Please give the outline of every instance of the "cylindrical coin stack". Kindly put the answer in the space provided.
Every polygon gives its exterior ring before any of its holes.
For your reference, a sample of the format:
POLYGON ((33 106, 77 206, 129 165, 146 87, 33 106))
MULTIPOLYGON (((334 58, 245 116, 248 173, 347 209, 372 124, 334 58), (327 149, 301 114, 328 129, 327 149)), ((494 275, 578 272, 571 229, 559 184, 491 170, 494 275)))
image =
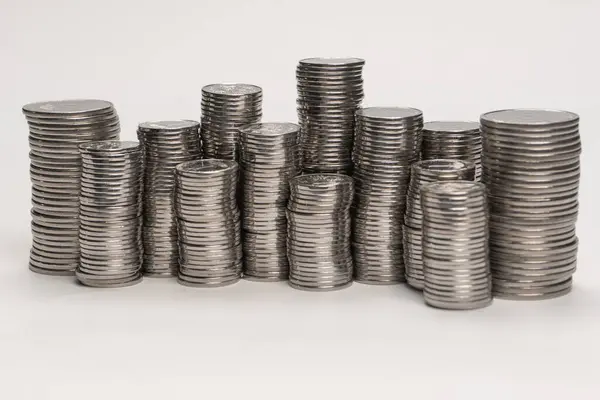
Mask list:
POLYGON ((486 185, 490 207, 490 252, 495 296, 510 299, 542 299, 555 297, 568 293, 572 286, 572 276, 576 268, 578 244, 575 228, 578 212, 578 197, 581 147, 578 115, 567 111, 517 109, 497 111, 484 114, 481 118, 483 137, 483 181, 486 185))
POLYGON ((355 265, 355 279, 359 282, 371 284, 392 284, 404 281, 403 238, 402 229, 411 164, 419 159, 421 135, 423 120, 422 112, 412 108, 380 107, 358 109, 356 116, 356 131, 353 155, 354 165, 353 175, 356 188, 353 221, 353 250, 355 265))
POLYGON ((352 163, 351 155, 352 151, 355 121, 354 113, 364 97, 362 72, 365 61, 358 58, 308 58, 300 61, 296 70, 298 97, 297 102, 299 119, 301 127, 301 144, 303 155, 303 168, 305 172, 340 172, 347 173, 351 171, 352 163))
POLYGON ((22 108, 29 126, 30 162, 30 174, 32 185, 32 221, 31 225, 33 240, 30 256, 29 267, 34 272, 56 275, 73 274, 79 263, 79 197, 82 167, 78 145, 92 141, 118 139, 120 131, 119 118, 111 102, 99 100, 65 100, 27 104, 22 108))
POLYGON ((422 160, 437 159, 455 159, 473 162, 476 166, 476 174, 475 180, 479 181, 481 177, 481 162, 482 140, 480 127, 478 122, 460 121, 433 121, 425 123, 423 130, 422 155, 422 160))
POLYGON ((295 288, 304 290, 323 291, 341 289, 352 284, 353 263, 350 245, 351 228, 350 217, 350 209, 354 193, 353 180, 349 176, 337 174, 307 174, 290 179, 290 197, 287 208, 288 234, 287 250, 290 267, 290 285, 295 288))
POLYGON ((222 159, 237 160, 239 129, 246 125, 260 122, 262 115, 262 89, 258 86, 246 84, 211 84, 202 88, 202 103, 201 134, 204 157, 222 159))
POLYGON ((457 181, 429 183, 421 189, 421 198, 423 218, 423 240, 424 296, 426 304, 439 308, 450 309, 473 309, 488 306, 492 301, 492 286, 488 245, 488 219, 485 186, 479 182, 457 181))
POLYGON ((199 123, 195 121, 183 120, 163 121, 141 123, 138 128, 138 137, 143 146, 145 158, 143 239, 144 247, 144 260, 143 264, 144 272, 147 276, 160 277, 176 276, 179 265, 177 223, 173 207, 173 198, 175 182, 174 169, 178 164, 201 158, 201 152, 199 134, 199 123))
POLYGON ((141 267, 143 250, 141 238, 143 173, 143 153, 140 144, 136 142, 100 141, 80 145, 82 160, 82 170, 80 204, 80 223, 79 238, 81 257, 79 266, 76 271, 77 279, 84 285, 95 287, 114 287, 129 286, 142 281, 141 267))
POLYGON ((404 218, 403 235, 404 239, 403 243, 406 281, 411 286, 417 289, 423 289, 422 237, 422 217, 420 191, 424 185, 434 182, 458 180, 471 181, 475 180, 475 164, 467 161, 439 159, 435 160, 422 160, 412 165, 410 181, 407 199, 406 212, 404 218))
POLYGON ((290 123, 258 123, 241 129, 240 140, 240 160, 243 195, 243 228, 244 276, 251 280, 270 281, 289 279, 289 266, 286 249, 287 223, 285 211, 289 197, 289 179, 301 174, 301 159, 298 142, 300 126, 290 123))
POLYGON ((204 159, 180 164, 176 168, 175 208, 178 222, 180 255, 179 282, 187 286, 210 287, 225 286, 236 282, 240 279, 242 271, 242 256, 240 212, 237 205, 236 194, 238 179, 238 165, 235 161, 212 159, 204 159))

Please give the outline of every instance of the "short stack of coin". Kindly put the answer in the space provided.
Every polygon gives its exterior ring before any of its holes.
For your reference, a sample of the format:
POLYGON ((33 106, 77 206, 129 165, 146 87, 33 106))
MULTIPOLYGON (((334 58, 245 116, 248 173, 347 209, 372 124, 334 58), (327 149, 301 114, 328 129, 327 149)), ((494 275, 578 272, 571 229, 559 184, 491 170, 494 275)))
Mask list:
POLYGON ((173 198, 175 182, 174 168, 180 163, 200 159, 201 153, 199 134, 199 123, 195 121, 183 120, 163 121, 141 123, 138 128, 138 138, 143 146, 145 159, 143 236, 144 250, 144 260, 143 264, 145 276, 166 277, 176 276, 179 265, 177 223, 173 208, 173 198))
POLYGON ((353 263, 350 244, 351 229, 350 210, 354 193, 353 181, 351 177, 339 174, 307 174, 290 179, 290 198, 287 209, 288 231, 287 249, 290 266, 290 286, 299 289, 317 291, 337 290, 352 285, 353 263))
POLYGON ((301 60, 296 70, 298 97, 297 101, 299 121, 302 129, 301 140, 303 155, 303 168, 305 172, 313 173, 318 172, 340 172, 347 173, 351 171, 352 163, 351 155, 352 151, 355 121, 354 115, 364 96, 362 72, 365 61, 358 58, 311 58, 301 60))
POLYGON ((423 289, 422 237, 422 217, 420 191, 424 185, 434 182, 458 180, 475 181, 475 164, 471 162, 458 160, 435 159, 433 160, 422 160, 412 165, 410 183, 407 198, 406 212, 404 218, 403 234, 404 238, 403 243, 406 281, 411 286, 417 289, 423 289))
POLYGON ((78 145, 92 141, 118 139, 120 131, 119 118, 111 102, 99 100, 86 100, 82 99, 34 103, 23 106, 23 111, 29 126, 30 162, 30 174, 32 185, 32 221, 31 225, 33 240, 30 256, 29 267, 33 272, 55 275, 73 274, 79 263, 79 197, 82 166, 78 145))
POLYGON ((238 165, 235 161, 212 159, 204 159, 181 164, 176 167, 175 207, 179 232, 180 263, 179 274, 179 282, 187 286, 216 287, 233 284, 240 279, 242 272, 242 256, 240 212, 237 205, 236 194, 238 179, 238 165))
POLYGON ((402 228, 411 164, 419 159, 421 135, 423 120, 422 112, 412 108, 382 107, 371 107, 358 110, 356 114, 356 133, 353 153, 354 167, 353 175, 356 189, 353 220, 353 250, 355 265, 355 279, 359 282, 371 284, 392 284, 404 281, 403 239, 402 228))
POLYGON ((423 130, 422 155, 422 160, 437 159, 455 159, 473 162, 476 166, 476 181, 481 180, 481 162, 482 140, 480 127, 478 122, 460 121, 433 121, 425 123, 423 130))
POLYGON ((446 309, 473 309, 488 306, 492 301, 492 282, 489 261, 488 238, 488 219, 485 186, 479 182, 459 181, 429 183, 421 189, 421 198, 423 218, 423 240, 424 296, 426 304, 434 307, 446 309))
POLYGON ((239 161, 240 161, 243 198, 243 228, 244 274, 247 279, 262 281, 274 281, 288 279, 289 273, 289 265, 286 252, 287 222, 285 212, 289 196, 289 179, 301 174, 301 158, 298 140, 300 126, 290 123, 258 123, 241 129, 239 161))
POLYGON ((575 228, 578 212, 578 198, 581 144, 579 132, 579 117, 573 113, 564 111, 516 109, 490 112, 481 116, 483 139, 483 181, 486 185, 490 207, 490 252, 495 296, 508 299, 543 299, 556 297, 568 293, 572 286, 572 276, 576 268, 578 244, 575 228))
POLYGON ((82 161, 82 170, 80 204, 80 221, 79 240, 81 256, 79 266, 76 271, 77 279, 84 285, 95 287, 114 287, 129 286, 140 282, 142 278, 141 269, 143 250, 141 238, 143 173, 144 173, 142 148, 138 142, 100 141, 80 145, 82 161))
POLYGON ((246 84, 211 84, 202 88, 202 104, 201 133, 204 157, 222 159, 237 160, 239 132, 240 127, 260 122, 262 115, 262 89, 258 86, 246 84))

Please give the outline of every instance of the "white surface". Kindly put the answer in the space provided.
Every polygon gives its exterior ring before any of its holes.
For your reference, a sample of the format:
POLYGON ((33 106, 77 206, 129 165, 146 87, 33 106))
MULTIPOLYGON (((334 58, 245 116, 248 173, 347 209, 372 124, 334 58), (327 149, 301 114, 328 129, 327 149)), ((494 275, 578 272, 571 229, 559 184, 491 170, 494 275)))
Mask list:
POLYGON ((0 15, 0 96, 2 196, 0 284, 0 399, 153 399, 250 397, 273 398, 354 398, 521 399, 596 399, 600 397, 600 272, 596 261, 597 187, 600 89, 598 48, 600 4, 594 0, 500 1, 265 1, 88 1, 2 0, 0 15), (543 107, 567 109, 580 113, 584 149, 581 187, 580 258, 574 292, 565 298, 537 303, 519 303, 496 300, 493 306, 477 312, 443 312, 424 306, 419 294, 404 287, 370 287, 357 284, 342 292, 323 294, 297 292, 282 284, 243 283, 219 290, 193 290, 170 281, 148 280, 136 287, 119 290, 92 290, 75 285, 71 279, 40 276, 27 272, 29 241, 29 193, 27 128, 19 107, 31 101, 86 97, 113 100, 122 118, 123 139, 134 139, 137 122, 153 119, 199 118, 201 87, 207 83, 239 81, 258 84, 264 88, 264 120, 296 120, 294 70, 298 60, 306 56, 350 56, 365 57, 365 104, 411 106, 423 109, 427 119, 477 119, 482 112, 505 107, 543 107))

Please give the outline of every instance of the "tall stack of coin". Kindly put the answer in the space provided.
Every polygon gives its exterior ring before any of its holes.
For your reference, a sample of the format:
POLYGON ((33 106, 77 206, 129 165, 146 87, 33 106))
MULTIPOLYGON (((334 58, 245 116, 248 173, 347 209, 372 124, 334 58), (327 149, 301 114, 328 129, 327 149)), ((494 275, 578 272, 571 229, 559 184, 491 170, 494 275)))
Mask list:
POLYGON ((222 159, 237 160, 239 129, 246 125, 260 122, 262 115, 262 89, 258 86, 246 84, 211 84, 202 88, 202 105, 201 134, 203 146, 204 157, 222 159))
POLYGON ((423 237, 424 297, 427 304, 438 308, 451 309, 473 309, 488 306, 492 301, 492 283, 489 261, 488 238, 488 219, 485 186, 479 182, 457 181, 429 183, 421 189, 421 196, 423 219, 423 237))
POLYGON ((176 276, 179 265, 177 223, 173 207, 173 198, 175 182, 174 169, 178 164, 201 158, 201 152, 199 134, 199 123, 195 121, 183 120, 163 121, 141 123, 138 128, 138 137, 144 148, 145 159, 143 236, 144 250, 144 272, 147 276, 160 277, 176 276))
POLYGON ((96 287, 116 287, 132 285, 141 281, 141 268, 143 249, 141 238, 142 212, 143 158, 142 149, 138 142, 100 141, 80 145, 82 160, 82 170, 80 204, 80 221, 79 240, 81 255, 80 264, 76 271, 77 279, 85 285, 96 287))
POLYGON ((30 162, 30 174, 32 185, 32 221, 31 225, 33 240, 30 256, 29 267, 34 272, 56 275, 73 274, 79 263, 79 197, 82 167, 78 145, 92 141, 118 139, 120 131, 119 118, 111 102, 99 100, 86 100, 82 99, 34 103, 26 105, 22 109, 29 126, 30 162))
POLYGON ((420 192, 422 187, 429 183, 443 181, 462 180, 471 181, 475 180, 475 163, 457 160, 436 159, 438 160, 422 160, 412 165, 410 182, 407 197, 407 204, 404 219, 403 233, 404 239, 403 243, 406 281, 411 286, 417 289, 423 289, 422 237, 422 217, 420 192))
POLYGON ((298 142, 299 126, 291 123, 258 123, 241 129, 239 153, 243 194, 243 222, 244 276, 250 279, 262 281, 273 281, 287 279, 289 274, 289 265, 286 252, 287 222, 285 212, 289 195, 289 179, 301 174, 301 159, 298 142))
POLYGON ((380 107, 358 109, 356 116, 356 131, 353 155, 354 165, 353 175, 356 188, 353 223, 353 249, 355 265, 355 278, 358 282, 373 284, 392 284, 404 281, 403 241, 402 228, 411 164, 419 159, 421 135, 423 120, 422 112, 412 108, 380 107))
POLYGON ((238 165, 235 161, 211 159, 204 159, 180 164, 176 168, 175 208, 178 222, 180 255, 179 282, 189 286, 215 287, 228 285, 239 281, 242 271, 242 254, 240 213, 237 205, 236 194, 238 179, 238 165))
POLYGON ((302 129, 301 140, 303 155, 303 169, 307 172, 350 172, 352 165, 351 156, 355 123, 354 114, 364 97, 362 71, 365 61, 358 58, 310 58, 301 60, 296 70, 298 97, 297 101, 299 121, 302 129))
POLYGON ((495 296, 511 299, 542 299, 556 297, 567 293, 571 290, 573 274, 576 268, 578 244, 575 228, 578 212, 578 197, 581 147, 578 115, 567 111, 517 109, 490 112, 481 116, 483 138, 483 181, 486 185, 490 207, 490 246, 495 296))
POLYGON ((458 121, 433 121, 425 123, 423 130, 422 155, 422 160, 437 159, 455 159, 473 162, 476 166, 476 181, 481 180, 481 162, 482 140, 480 127, 478 122, 458 121))
POLYGON ((353 263, 350 245, 351 228, 350 219, 350 209, 354 193, 353 180, 350 176, 335 174, 307 174, 290 179, 290 197, 287 208, 288 234, 287 250, 290 267, 290 285, 295 288, 304 290, 323 291, 340 289, 348 286, 352 283, 353 263))

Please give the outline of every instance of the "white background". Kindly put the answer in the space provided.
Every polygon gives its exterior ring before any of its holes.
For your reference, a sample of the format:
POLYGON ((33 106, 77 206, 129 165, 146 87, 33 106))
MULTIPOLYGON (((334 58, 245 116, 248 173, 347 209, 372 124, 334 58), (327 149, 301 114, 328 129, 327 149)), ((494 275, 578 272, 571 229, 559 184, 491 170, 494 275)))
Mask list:
POLYGON ((598 218, 597 181, 600 122, 599 2, 594 0, 412 1, 245 0, 94 1, 0 0, 0 128, 2 188, 0 230, 0 399, 97 399, 259 398, 339 398, 536 399, 599 399, 600 393, 600 288, 596 236, 598 218), (312 56, 355 56, 365 58, 365 104, 409 106, 423 109, 426 119, 476 119, 487 110, 510 107, 541 107, 567 109, 581 114, 581 133, 584 147, 580 200, 580 260, 573 294, 560 299, 534 303, 497 301, 489 308, 473 312, 445 312, 426 307, 420 295, 402 286, 373 287, 356 284, 344 291, 322 294, 298 292, 283 284, 242 283, 214 291, 185 288, 172 281, 148 279, 136 287, 118 290, 94 290, 76 285, 71 279, 35 275, 26 269, 30 242, 27 126, 19 108, 32 101, 87 97, 113 100, 122 119, 123 139, 134 139, 137 122, 156 119, 199 118, 202 85, 218 82, 248 82, 264 88, 264 121, 295 121, 295 66, 299 59, 312 56))

